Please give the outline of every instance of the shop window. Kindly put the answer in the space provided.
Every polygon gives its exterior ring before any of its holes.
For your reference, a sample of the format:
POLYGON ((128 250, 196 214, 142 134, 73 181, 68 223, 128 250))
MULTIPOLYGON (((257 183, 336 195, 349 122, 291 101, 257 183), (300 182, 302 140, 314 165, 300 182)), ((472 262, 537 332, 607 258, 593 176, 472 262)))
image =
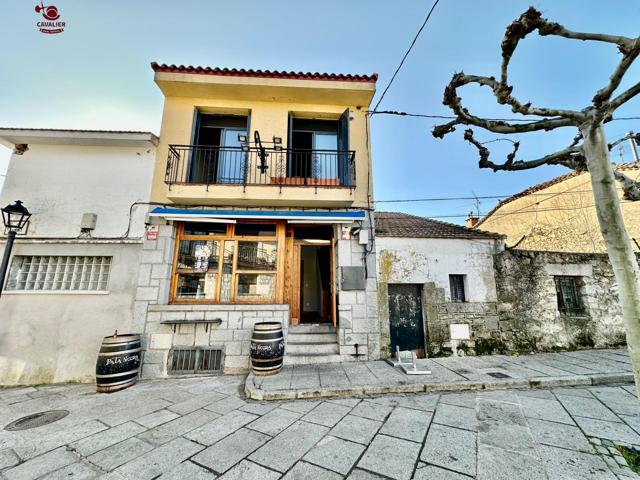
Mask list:
POLYGON ((201 226, 189 224, 179 226, 174 269, 174 287, 172 299, 176 301, 195 301, 213 303, 230 303, 234 302, 261 303, 273 302, 280 273, 278 269, 278 235, 284 234, 284 227, 279 234, 276 223, 238 223, 222 230, 208 231, 201 226))

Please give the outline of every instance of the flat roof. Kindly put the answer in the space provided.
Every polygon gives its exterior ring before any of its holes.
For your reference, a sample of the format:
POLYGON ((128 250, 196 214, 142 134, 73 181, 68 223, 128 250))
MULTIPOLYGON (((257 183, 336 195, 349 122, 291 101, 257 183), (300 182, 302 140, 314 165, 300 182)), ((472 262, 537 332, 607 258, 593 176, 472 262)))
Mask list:
POLYGON ((22 128, 0 127, 0 143, 10 148, 17 144, 77 145, 82 146, 115 146, 134 147, 157 146, 159 138, 151 132, 137 131, 107 130, 63 129, 41 128, 22 128))

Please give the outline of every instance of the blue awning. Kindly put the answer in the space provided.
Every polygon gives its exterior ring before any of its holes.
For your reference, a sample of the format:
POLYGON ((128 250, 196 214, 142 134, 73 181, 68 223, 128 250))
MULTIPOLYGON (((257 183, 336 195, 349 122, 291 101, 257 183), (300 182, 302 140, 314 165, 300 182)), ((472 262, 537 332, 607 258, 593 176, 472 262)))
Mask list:
POLYGON ((184 221, 218 221, 222 223, 233 223, 237 220, 250 219, 257 219, 286 220, 291 223, 350 223, 356 221, 361 221, 365 219, 365 211, 293 211, 269 210, 218 210, 196 209, 185 209, 156 207, 150 212, 150 216, 161 217, 171 220, 184 221))

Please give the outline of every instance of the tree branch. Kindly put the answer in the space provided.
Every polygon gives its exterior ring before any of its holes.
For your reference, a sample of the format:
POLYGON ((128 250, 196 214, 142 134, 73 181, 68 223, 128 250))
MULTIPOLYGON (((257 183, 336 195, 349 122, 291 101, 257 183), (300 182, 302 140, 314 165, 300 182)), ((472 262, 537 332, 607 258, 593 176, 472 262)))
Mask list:
POLYGON ((477 148, 480 157, 479 162, 479 168, 489 168, 495 171, 515 171, 531 169, 545 164, 550 165, 562 165, 568 168, 579 171, 586 170, 586 161, 582 151, 582 147, 577 145, 581 138, 580 136, 576 136, 570 145, 564 149, 555 153, 533 160, 514 160, 519 149, 520 143, 515 141, 512 152, 508 154, 505 162, 501 164, 497 164, 490 160, 490 152, 482 143, 475 139, 474 134, 472 129, 467 129, 464 135, 464 139, 477 148))
POLYGON ((623 198, 627 200, 636 201, 640 200, 640 183, 631 179, 626 175, 619 170, 614 167, 613 171, 615 179, 620 183, 624 193, 623 198))
POLYGON ((640 94, 640 81, 627 90, 619 95, 615 98, 609 102, 609 111, 612 112, 616 110, 620 106, 630 100, 637 95, 640 94))

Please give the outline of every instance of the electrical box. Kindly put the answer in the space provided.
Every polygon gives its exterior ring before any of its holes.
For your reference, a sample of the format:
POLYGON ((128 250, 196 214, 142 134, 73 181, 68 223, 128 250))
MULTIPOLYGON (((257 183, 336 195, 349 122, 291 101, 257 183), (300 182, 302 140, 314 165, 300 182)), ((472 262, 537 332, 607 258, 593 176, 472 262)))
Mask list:
POLYGON ((365 267, 341 267, 341 289, 346 291, 347 290, 365 290, 366 286, 365 271, 365 267))
POLYGON ((362 245, 367 245, 369 242, 369 231, 365 229, 361 229, 358 234, 359 244, 362 245))
POLYGON ((94 230, 96 228, 97 218, 97 214, 93 213, 83 213, 81 221, 81 230, 86 231, 90 230, 94 230))

